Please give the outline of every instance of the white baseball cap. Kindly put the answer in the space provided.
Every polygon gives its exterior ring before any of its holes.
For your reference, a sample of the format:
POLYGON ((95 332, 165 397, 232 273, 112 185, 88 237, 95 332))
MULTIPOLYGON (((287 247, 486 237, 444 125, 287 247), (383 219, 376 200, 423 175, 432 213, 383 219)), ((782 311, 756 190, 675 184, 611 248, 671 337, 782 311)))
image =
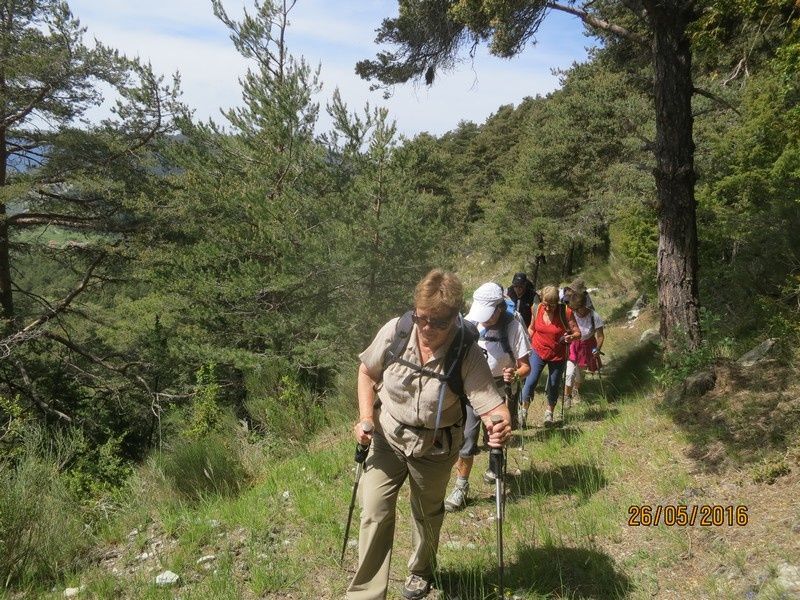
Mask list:
POLYGON ((465 318, 470 321, 477 323, 484 323, 490 319, 498 306, 504 302, 503 291, 502 287, 496 283, 492 282, 487 282, 478 287, 473 294, 473 301, 470 309, 465 318))

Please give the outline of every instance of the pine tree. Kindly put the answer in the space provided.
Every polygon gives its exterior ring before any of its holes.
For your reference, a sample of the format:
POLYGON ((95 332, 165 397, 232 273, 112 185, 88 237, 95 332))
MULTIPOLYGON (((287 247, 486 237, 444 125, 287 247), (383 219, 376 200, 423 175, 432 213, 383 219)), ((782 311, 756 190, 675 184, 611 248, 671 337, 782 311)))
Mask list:
POLYGON ((85 376, 97 390, 92 367, 147 389, 144 380, 129 371, 125 360, 107 360, 95 337, 97 314, 91 314, 106 285, 119 280, 127 265, 126 242, 140 233, 146 215, 137 213, 132 199, 144 195, 155 197, 164 190, 154 149, 162 136, 170 131, 173 114, 179 110, 177 83, 167 85, 146 66, 99 43, 90 48, 82 41, 85 32, 65 2, 56 0, 16 0, 0 2, 0 309, 4 337, 0 342, 0 379, 10 393, 19 393, 45 414, 69 419, 66 409, 53 404, 48 390, 56 390, 55 398, 66 399, 73 383, 85 376), (88 113, 105 102, 112 103, 110 115, 98 123, 90 123, 88 113))
POLYGON ((524 2, 501 0, 399 0, 399 17, 383 20, 376 42, 394 45, 396 49, 379 53, 377 59, 361 61, 356 70, 363 77, 391 85, 418 78, 433 84, 437 69, 453 67, 462 48, 487 41, 493 54, 509 57, 521 52, 536 33, 549 10, 558 10, 576 15, 592 30, 608 36, 621 36, 651 50, 656 127, 654 147, 655 157, 656 202, 659 216, 658 283, 662 335, 670 342, 682 331, 692 349, 700 344, 697 243, 693 127, 691 100, 695 90, 692 79, 692 56, 688 32, 699 13, 697 3, 691 0, 638 0, 615 2, 587 3, 584 8, 542 0, 524 2), (633 26, 626 27, 603 18, 601 10, 632 22, 633 26))

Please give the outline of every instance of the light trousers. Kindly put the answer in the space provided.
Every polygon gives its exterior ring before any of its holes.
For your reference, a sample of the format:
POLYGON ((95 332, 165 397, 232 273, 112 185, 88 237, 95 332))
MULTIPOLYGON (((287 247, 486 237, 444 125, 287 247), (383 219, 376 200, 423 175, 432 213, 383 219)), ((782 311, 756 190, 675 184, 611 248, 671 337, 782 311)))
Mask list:
POLYGON ((433 574, 441 527, 445 514, 443 503, 452 468, 457 458, 462 437, 460 430, 454 428, 459 435, 445 436, 449 442, 442 453, 410 458, 388 443, 381 433, 376 432, 365 464, 365 468, 359 487, 362 509, 359 540, 359 564, 345 596, 349 600, 380 600, 386 598, 395 526, 397 497, 405 480, 409 478, 412 519, 412 551, 408 563, 409 572, 431 581, 433 574))

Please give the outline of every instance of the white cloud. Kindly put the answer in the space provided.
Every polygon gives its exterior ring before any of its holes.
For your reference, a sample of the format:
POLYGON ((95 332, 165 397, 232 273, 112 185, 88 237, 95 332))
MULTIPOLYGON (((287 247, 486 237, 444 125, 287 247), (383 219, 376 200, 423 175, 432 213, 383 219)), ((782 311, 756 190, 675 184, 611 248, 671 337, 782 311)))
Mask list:
MULTIPOLYGON (((548 16, 539 35, 539 44, 509 61, 497 59, 480 50, 473 65, 467 60, 453 72, 438 75, 435 85, 429 88, 409 84, 397 87, 389 101, 384 101, 380 92, 369 92, 369 83, 355 76, 354 67, 358 60, 374 56, 379 49, 373 42, 374 30, 383 18, 397 14, 396 0, 299 0, 289 19, 293 22, 287 37, 290 51, 296 55, 302 54, 313 67, 322 62, 323 95, 319 100, 323 107, 337 85, 351 109, 361 109, 365 103, 387 106, 400 131, 408 135, 423 131, 440 134, 454 127, 462 120, 481 122, 503 104, 518 103, 523 97, 550 92, 559 84, 550 71, 555 67, 565 68, 573 61, 584 57, 586 40, 579 35, 580 27, 571 19, 555 14, 548 16)), ((219 109, 239 105, 241 95, 237 80, 246 70, 247 64, 235 51, 225 28, 212 14, 210 2, 200 0, 70 0, 73 11, 88 28, 88 35, 152 63, 155 70, 166 75, 180 70, 185 100, 199 119, 219 118, 219 109)), ((229 0, 226 4, 232 16, 240 13, 243 5, 252 6, 250 2, 229 0)), ((329 124, 323 109, 320 130, 326 130, 329 124)))

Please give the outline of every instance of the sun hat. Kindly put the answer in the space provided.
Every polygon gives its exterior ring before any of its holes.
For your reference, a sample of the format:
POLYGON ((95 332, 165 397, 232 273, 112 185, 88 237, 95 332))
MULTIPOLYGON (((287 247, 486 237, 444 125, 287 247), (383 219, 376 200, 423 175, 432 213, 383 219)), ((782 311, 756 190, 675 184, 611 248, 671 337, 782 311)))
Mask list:
POLYGON ((567 286, 573 293, 580 295, 586 293, 586 286, 584 280, 580 278, 577 278, 571 283, 567 286))
POLYGON ((489 320, 495 311, 497 306, 504 303, 503 291, 501 286, 493 282, 487 282, 478 287, 473 294, 473 301, 470 309, 465 318, 476 323, 483 323, 489 320))

